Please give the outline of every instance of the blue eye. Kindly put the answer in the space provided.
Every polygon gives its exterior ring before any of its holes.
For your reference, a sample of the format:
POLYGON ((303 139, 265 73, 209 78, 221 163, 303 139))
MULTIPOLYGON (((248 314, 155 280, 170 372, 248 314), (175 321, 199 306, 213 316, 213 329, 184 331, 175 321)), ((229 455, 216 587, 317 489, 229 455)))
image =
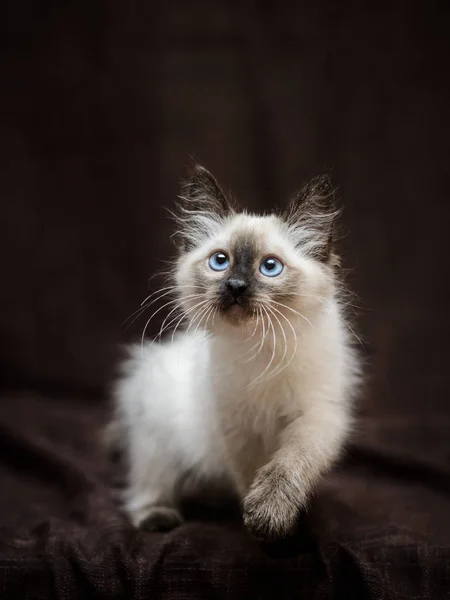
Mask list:
POLYGON ((276 258, 272 257, 268 257, 263 260, 260 265, 260 271, 264 276, 271 277, 275 277, 281 274, 284 267, 281 261, 276 258))
POLYGON ((212 270, 217 271, 222 271, 226 270, 229 266, 230 262, 228 256, 223 252, 220 251, 213 253, 209 259, 209 265, 212 270))

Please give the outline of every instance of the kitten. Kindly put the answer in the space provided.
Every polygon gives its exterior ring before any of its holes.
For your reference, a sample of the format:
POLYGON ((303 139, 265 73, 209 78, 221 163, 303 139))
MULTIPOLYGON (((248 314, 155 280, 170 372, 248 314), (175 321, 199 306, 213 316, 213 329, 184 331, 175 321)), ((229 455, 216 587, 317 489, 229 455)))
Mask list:
POLYGON ((352 403, 359 376, 359 365, 344 322, 337 275, 337 258, 332 249, 335 209, 328 179, 314 179, 292 202, 286 214, 254 215, 233 210, 212 174, 198 165, 179 202, 177 220, 180 251, 173 273, 173 285, 162 291, 161 296, 176 292, 166 323, 181 321, 173 315, 180 309, 190 324, 185 332, 176 334, 171 341, 134 347, 114 390, 115 416, 108 434, 126 450, 128 470, 124 507, 134 525, 155 529, 169 529, 182 522, 179 506, 183 496, 202 482, 220 483, 241 500, 244 522, 255 537, 269 539, 288 534, 295 525, 297 514, 306 504, 320 478, 334 464, 349 433, 352 403))

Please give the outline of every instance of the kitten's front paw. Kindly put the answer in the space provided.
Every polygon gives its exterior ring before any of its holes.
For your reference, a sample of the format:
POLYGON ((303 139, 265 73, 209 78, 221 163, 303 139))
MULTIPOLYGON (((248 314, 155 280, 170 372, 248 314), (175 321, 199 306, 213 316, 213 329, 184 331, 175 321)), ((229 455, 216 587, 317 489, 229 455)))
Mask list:
POLYGON ((262 540, 273 540, 285 536, 291 532, 295 525, 299 506, 304 498, 299 498, 298 491, 294 489, 287 473, 281 467, 269 464, 259 470, 255 479, 243 503, 243 513, 244 523, 255 538, 262 540))

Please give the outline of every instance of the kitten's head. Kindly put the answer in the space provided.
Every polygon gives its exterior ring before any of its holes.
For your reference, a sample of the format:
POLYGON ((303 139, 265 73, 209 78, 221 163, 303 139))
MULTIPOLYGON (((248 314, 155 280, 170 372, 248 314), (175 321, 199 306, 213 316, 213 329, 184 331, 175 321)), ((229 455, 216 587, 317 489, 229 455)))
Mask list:
POLYGON ((190 320, 212 329, 219 325, 245 326, 260 316, 280 316, 280 312, 292 321, 308 318, 315 310, 319 311, 334 294, 334 270, 337 260, 333 252, 333 222, 337 214, 328 178, 319 178, 312 181, 293 199, 286 212, 267 215, 256 215, 234 211, 214 177, 203 167, 197 166, 190 181, 185 184, 178 208, 177 223, 180 254, 175 269, 175 279, 179 295, 190 320))

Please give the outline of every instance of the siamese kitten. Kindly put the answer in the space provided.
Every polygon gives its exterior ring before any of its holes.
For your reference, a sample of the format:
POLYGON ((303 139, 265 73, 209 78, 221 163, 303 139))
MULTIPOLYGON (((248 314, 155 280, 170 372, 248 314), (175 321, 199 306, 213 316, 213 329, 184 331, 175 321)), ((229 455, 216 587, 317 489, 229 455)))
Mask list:
POLYGON ((128 468, 124 507, 134 525, 155 529, 169 529, 181 523, 180 501, 197 486, 220 484, 241 499, 244 523, 256 537, 268 539, 286 535, 293 529, 299 509, 305 507, 317 483, 338 458, 350 428, 352 403, 359 375, 358 359, 351 345, 339 293, 338 262, 333 250, 333 224, 337 213, 327 178, 313 180, 292 202, 286 214, 257 215, 234 211, 213 176, 205 168, 197 166, 190 182, 185 185, 176 216, 179 252, 173 271, 172 285, 162 289, 161 296, 174 294, 165 326, 187 320, 188 327, 162 343, 150 342, 133 347, 114 390, 115 416, 108 432, 112 442, 124 447, 128 468))

